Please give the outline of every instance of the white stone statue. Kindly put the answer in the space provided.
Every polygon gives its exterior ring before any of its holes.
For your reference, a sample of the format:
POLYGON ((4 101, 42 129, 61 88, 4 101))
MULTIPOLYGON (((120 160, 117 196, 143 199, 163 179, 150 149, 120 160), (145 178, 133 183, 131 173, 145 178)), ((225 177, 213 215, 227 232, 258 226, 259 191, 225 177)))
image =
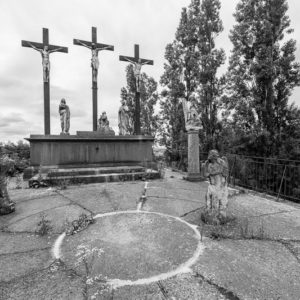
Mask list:
POLYGON ((111 127, 110 128, 109 123, 107 115, 105 111, 103 111, 98 121, 98 132, 104 135, 115 135, 115 133, 111 127))
POLYGON ((61 47, 51 50, 48 49, 48 46, 44 46, 44 48, 42 49, 40 49, 34 46, 33 44, 29 43, 30 46, 35 50, 41 53, 42 58, 43 72, 43 78, 44 82, 48 82, 49 81, 50 67, 50 63, 49 54, 53 52, 59 51, 59 50, 63 48, 61 47))
POLYGON ((132 128, 132 122, 129 111, 128 107, 123 99, 121 102, 121 106, 119 109, 118 115, 118 119, 119 135, 130 135, 132 128))
POLYGON ((137 92, 140 92, 140 85, 142 80, 141 69, 142 65, 148 64, 149 62, 148 60, 142 63, 142 60, 139 58, 137 62, 127 57, 123 59, 125 59, 133 65, 133 70, 136 81, 136 86, 137 92))
POLYGON ((84 43, 80 40, 76 40, 77 42, 83 46, 88 48, 91 49, 92 55, 91 62, 93 81, 97 81, 97 78, 99 66, 100 65, 98 57, 98 53, 100 50, 104 50, 108 48, 110 48, 110 46, 105 47, 101 47, 97 48, 95 43, 91 43, 91 45, 86 44, 84 43))
POLYGON ((69 135, 70 123, 70 110, 68 105, 66 105, 66 100, 63 98, 62 98, 59 106, 59 110, 61 126, 62 131, 61 134, 64 134, 69 135))
POLYGON ((182 102, 185 120, 185 124, 186 128, 187 131, 192 130, 198 130, 202 128, 202 126, 199 113, 198 112, 195 104, 190 101, 188 101, 184 98, 181 98, 182 102))
POLYGON ((206 212, 218 223, 219 219, 226 217, 227 213, 228 199, 228 177, 229 173, 228 162, 226 157, 220 157, 217 150, 211 150, 208 156, 208 160, 204 164, 204 174, 209 180, 209 184, 206 195, 206 212))

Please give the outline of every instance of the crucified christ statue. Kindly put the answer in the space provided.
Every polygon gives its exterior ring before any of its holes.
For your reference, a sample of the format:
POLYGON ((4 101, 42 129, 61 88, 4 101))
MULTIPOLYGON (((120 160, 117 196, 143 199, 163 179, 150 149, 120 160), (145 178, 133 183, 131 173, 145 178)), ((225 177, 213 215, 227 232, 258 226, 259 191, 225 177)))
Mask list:
POLYGON ((28 43, 33 49, 41 53, 42 58, 43 72, 43 76, 44 82, 48 82, 49 81, 50 63, 49 54, 53 52, 59 51, 59 50, 63 49, 62 47, 51 50, 50 51, 47 45, 45 45, 42 50, 34 46, 33 44, 29 43, 28 43))
POLYGON ((79 44, 92 50, 92 55, 91 62, 93 81, 97 81, 98 70, 100 63, 99 64, 98 54, 100 50, 110 49, 112 47, 110 46, 97 48, 95 43, 91 43, 91 45, 85 43, 80 40, 76 40, 79 44))
POLYGON ((127 57, 124 59, 133 64, 133 70, 136 81, 136 84, 137 92, 140 92, 140 85, 142 78, 141 73, 141 69, 142 65, 148 64, 150 62, 148 61, 142 62, 142 61, 139 57, 138 61, 132 60, 129 58, 127 57))

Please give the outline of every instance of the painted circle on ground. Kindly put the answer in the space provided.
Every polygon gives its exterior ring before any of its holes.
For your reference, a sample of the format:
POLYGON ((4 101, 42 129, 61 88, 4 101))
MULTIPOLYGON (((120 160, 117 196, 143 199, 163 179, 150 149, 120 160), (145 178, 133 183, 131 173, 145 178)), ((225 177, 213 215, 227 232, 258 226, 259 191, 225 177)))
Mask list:
POLYGON ((203 249, 200 239, 200 234, 196 227, 179 218, 161 213, 141 211, 121 211, 96 215, 95 222, 86 229, 72 236, 60 235, 53 246, 53 253, 56 259, 61 258, 68 267, 75 269, 80 275, 86 275, 86 268, 83 261, 79 261, 81 249, 95 252, 87 256, 87 263, 91 272, 90 277, 102 275, 107 278, 110 283, 116 287, 126 285, 135 285, 149 283, 168 278, 178 274, 190 271, 190 267, 196 262, 203 249), (98 248, 103 250, 99 256, 98 248))

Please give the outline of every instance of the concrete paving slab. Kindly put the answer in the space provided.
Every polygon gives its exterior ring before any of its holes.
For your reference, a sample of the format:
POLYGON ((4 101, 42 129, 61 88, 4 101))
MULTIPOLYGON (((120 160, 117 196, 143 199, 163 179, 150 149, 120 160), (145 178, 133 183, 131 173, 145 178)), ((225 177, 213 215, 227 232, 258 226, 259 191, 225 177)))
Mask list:
POLYGON ((161 292, 157 284, 148 284, 150 285, 138 286, 127 286, 120 288, 116 289, 114 292, 113 299, 118 300, 165 300, 165 298, 161 292))
POLYGON ((52 246, 57 236, 55 235, 42 237, 38 235, 34 234, 22 233, 12 234, 14 233, 0 232, 0 255, 4 254, 8 254, 18 252, 28 252, 34 250, 43 249, 52 246))
POLYGON ((83 285, 81 277, 72 276, 69 272, 59 272, 51 273, 48 268, 47 270, 40 271, 16 280, 6 283, 2 282, 0 285, 0 299, 11 300, 23 299, 38 300, 62 300, 83 300, 85 299, 82 294, 83 285))
MULTIPOLYGON (((75 264, 79 245, 86 245, 91 248, 100 248, 104 250, 104 253, 93 261, 93 275, 101 274, 111 279, 131 280, 134 281, 143 278, 147 278, 174 270, 194 256, 198 246, 199 240, 192 228, 184 223, 170 217, 161 215, 144 213, 125 213, 97 218, 95 223, 89 226, 86 230, 75 235, 66 237, 62 245, 62 259, 70 268, 75 268, 75 264)), ((78 272, 82 273, 85 269, 79 269, 78 272)))
POLYGON ((298 300, 300 293, 300 266, 294 256, 290 253, 286 247, 279 243, 265 241, 243 240, 238 241, 228 240, 223 240, 219 241, 207 241, 204 243, 207 247, 201 256, 193 269, 200 274, 214 283, 231 291, 241 299, 275 299, 298 300))
POLYGON ((31 200, 20 202, 16 207, 16 212, 12 213, 13 214, 6 215, 0 218, 0 223, 1 227, 7 227, 15 223, 34 215, 42 213, 52 209, 56 207, 61 207, 69 204, 71 202, 61 196, 57 195, 50 195, 52 196, 41 198, 35 198, 31 200))
POLYGON ((68 206, 56 207, 39 213, 17 221, 13 223, 6 227, 6 230, 13 232, 35 232, 38 228, 38 224, 41 220, 44 213, 46 219, 50 221, 49 225, 52 227, 52 233, 60 233, 64 231, 66 226, 66 222, 71 222, 78 219, 80 215, 84 213, 84 214, 89 215, 89 212, 76 205, 66 205, 68 206))
POLYGON ((67 197, 73 201, 86 208, 94 213, 102 213, 114 210, 120 210, 135 209, 138 201, 142 193, 145 182, 137 182, 135 183, 102 183, 95 185, 89 185, 72 188, 60 191, 61 194, 67 197))
POLYGON ((14 254, 6 254, 0 255, 0 282, 6 282, 10 281, 15 278, 20 277, 45 268, 51 264, 52 258, 50 252, 50 246, 49 249, 39 250, 35 250, 27 252, 20 253, 14 254))
POLYGON ((280 203, 254 195, 242 195, 236 196, 229 200, 229 212, 238 218, 243 219, 247 219, 248 225, 254 231, 256 231, 263 227, 263 229, 266 235, 272 238, 291 239, 300 239, 300 209, 294 206, 291 206, 287 203, 280 203))
POLYGON ((164 198, 148 197, 147 195, 147 200, 144 206, 143 205, 143 210, 150 211, 161 212, 172 215, 177 216, 181 216, 193 210, 198 209, 201 205, 200 201, 198 202, 194 200, 185 201, 179 200, 175 198, 172 199, 168 198, 164 198))
POLYGON ((183 274, 166 280, 162 282, 162 285, 168 295, 169 299, 173 299, 188 300, 208 300, 206 299, 214 300, 218 300, 227 299, 217 288, 200 279, 201 278, 195 278, 192 274, 188 273, 187 274, 183 274))

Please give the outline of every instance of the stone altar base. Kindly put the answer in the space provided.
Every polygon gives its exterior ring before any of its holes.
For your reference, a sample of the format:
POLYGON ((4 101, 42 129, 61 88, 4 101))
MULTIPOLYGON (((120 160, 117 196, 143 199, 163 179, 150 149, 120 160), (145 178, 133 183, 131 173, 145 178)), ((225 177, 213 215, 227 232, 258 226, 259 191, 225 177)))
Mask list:
POLYGON ((84 183, 130 180, 134 180, 142 178, 146 175, 146 171, 142 166, 150 166, 153 161, 152 146, 154 140, 152 137, 138 136, 103 136, 96 132, 84 133, 79 131, 79 135, 32 135, 27 139, 30 143, 30 154, 31 166, 24 171, 24 180, 30 179, 37 180, 33 176, 40 173, 44 179, 53 176, 52 181, 56 178, 76 181, 76 177, 84 183))

